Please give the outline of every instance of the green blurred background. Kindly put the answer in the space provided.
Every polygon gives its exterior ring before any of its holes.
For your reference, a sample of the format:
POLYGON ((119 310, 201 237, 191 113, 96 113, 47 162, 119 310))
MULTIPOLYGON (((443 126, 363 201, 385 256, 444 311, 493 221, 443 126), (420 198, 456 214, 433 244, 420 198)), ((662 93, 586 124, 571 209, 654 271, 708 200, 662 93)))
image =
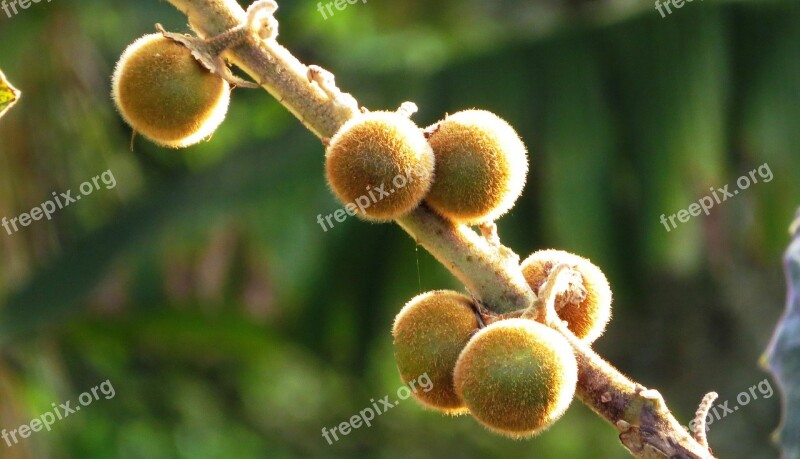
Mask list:
MULTIPOLYGON (((512 441, 488 433, 469 417, 447 418, 408 400, 329 447, 321 434, 401 386, 392 355, 390 331, 393 317, 407 300, 425 290, 464 287, 395 225, 373 225, 351 219, 324 233, 315 219, 340 207, 325 186, 322 145, 265 91, 236 90, 227 120, 211 141, 185 151, 166 151, 138 138, 130 152, 130 130, 115 113, 109 94, 113 66, 125 46, 160 23, 172 31, 187 31, 186 19, 165 1, 55 0, 35 4, 10 19, 0 12, 0 68, 23 93, 22 101, 0 122, 0 216, 14 217, 110 168, 117 183, 12 236, 0 231, 0 428, 13 429, 108 379, 117 392, 11 448, 0 442, 0 458, 30 458, 465 457, 626 458, 613 429, 577 401, 553 428, 531 441, 512 441)), ((497 223, 504 243, 523 255, 547 246, 586 255, 605 270, 615 292, 614 320, 595 348, 621 370, 644 385, 659 389, 681 422, 688 423, 705 391, 715 390, 733 406, 737 395, 767 377, 757 363, 783 307, 784 288, 779 261, 794 210, 800 199, 800 71, 800 5, 795 1, 692 2, 663 19, 648 1, 403 0, 359 2, 324 20, 313 0, 280 2, 281 42, 303 60, 333 70, 341 87, 371 109, 392 109, 408 99, 421 106, 415 121, 424 126, 462 108, 492 109, 516 127, 529 147, 531 170, 526 191, 513 211, 497 223), (658 216, 672 214, 767 162, 775 180, 757 185, 667 233, 658 216)), ((775 458, 769 436, 779 421, 778 396, 757 400, 711 425, 710 444, 721 458, 775 458)))

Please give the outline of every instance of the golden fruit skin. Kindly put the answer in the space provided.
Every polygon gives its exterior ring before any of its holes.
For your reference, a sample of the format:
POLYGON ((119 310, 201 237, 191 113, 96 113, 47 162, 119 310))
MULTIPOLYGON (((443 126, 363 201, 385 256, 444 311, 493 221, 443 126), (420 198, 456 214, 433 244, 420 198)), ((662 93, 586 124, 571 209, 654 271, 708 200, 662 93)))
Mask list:
POLYGON ((513 438, 523 438, 533 436, 546 429, 562 416, 570 404, 574 396, 578 375, 577 363, 573 351, 566 339, 557 332, 540 323, 526 319, 509 319, 493 323, 476 334, 462 352, 455 367, 454 377, 456 391, 462 398, 473 416, 488 429, 513 438))
POLYGON ((493 221, 511 209, 523 190, 528 170, 528 160, 525 146, 513 128, 506 122, 491 112, 479 110, 465 110, 449 116, 429 129, 434 132, 428 137, 436 157, 437 176, 426 201, 431 208, 450 220, 465 224, 476 224, 493 221))
POLYGON ((212 134, 225 118, 230 97, 230 89, 227 82, 207 70, 193 58, 188 48, 159 34, 149 34, 138 39, 125 50, 117 64, 112 80, 112 96, 121 115, 132 128, 158 145, 173 148, 183 148, 197 143, 212 134))
POLYGON ((538 295, 539 289, 544 283, 553 267, 562 263, 570 266, 581 274, 586 295, 582 302, 570 302, 567 293, 561 293, 556 296, 556 310, 560 318, 567 322, 568 327, 578 338, 587 343, 592 343, 603 334, 605 328, 611 317, 612 292, 604 273, 587 259, 564 251, 548 249, 535 252, 522 262, 521 267, 524 276, 534 292, 538 295))
POLYGON ((356 215, 366 220, 385 221, 396 219, 416 208, 430 189, 434 171, 434 155, 421 130, 409 119, 393 112, 370 112, 351 119, 331 139, 326 152, 326 173, 328 182, 335 195, 345 204, 369 203, 358 209, 356 215))
POLYGON ((396 317, 392 331, 396 362, 402 379, 405 383, 414 380, 426 372, 432 383, 432 388, 428 392, 418 389, 414 395, 420 402, 429 407, 452 415, 466 413, 463 401, 455 392, 453 384, 453 370, 459 355, 469 340, 478 329, 478 323, 471 307, 472 302, 470 298, 457 292, 443 290, 424 293, 410 300, 396 317))

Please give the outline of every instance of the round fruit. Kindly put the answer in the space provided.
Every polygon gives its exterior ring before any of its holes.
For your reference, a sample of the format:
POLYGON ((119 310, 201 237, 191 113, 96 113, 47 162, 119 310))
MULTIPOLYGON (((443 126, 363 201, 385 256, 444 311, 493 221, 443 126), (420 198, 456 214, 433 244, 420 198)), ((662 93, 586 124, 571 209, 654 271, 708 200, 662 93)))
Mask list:
POLYGON ((452 115, 430 128, 429 141, 436 157, 436 179, 426 200, 429 206, 445 217, 459 223, 476 224, 493 221, 511 209, 523 190, 528 169, 528 163, 525 145, 511 126, 493 113, 480 110, 466 110, 452 115))
POLYGON ((347 122, 331 139, 326 152, 326 173, 331 189, 343 203, 351 205, 357 215, 367 220, 384 221, 398 218, 416 208, 430 189, 434 170, 434 155, 421 130, 409 119, 393 112, 371 112, 361 114, 347 122))
POLYGON ((188 48, 159 34, 149 34, 138 39, 125 50, 117 64, 112 80, 112 96, 121 115, 132 128, 157 144, 173 148, 183 148, 197 143, 212 134, 225 118, 230 97, 230 88, 224 80, 211 73, 195 60, 188 48))
POLYGON ((457 414, 465 412, 464 403, 455 392, 453 385, 453 370, 459 355, 469 340, 478 329, 478 323, 471 306, 472 302, 469 297, 452 291, 436 291, 421 294, 409 301, 396 317, 393 330, 395 357, 402 380, 407 384, 426 373, 431 382, 431 389, 427 392, 418 389, 414 394, 417 399, 425 405, 450 414, 457 414))
POLYGON ((560 264, 566 264, 581 275, 570 281, 569 288, 557 294, 555 302, 555 309, 561 319, 567 322, 568 329, 584 342, 591 343, 601 336, 611 316, 612 293, 607 280, 602 271, 587 259, 564 251, 548 249, 535 252, 522 262, 521 266, 523 274, 534 292, 538 295, 540 287, 544 284, 553 268, 560 264))
POLYGON ((490 430, 515 438, 532 436, 551 426, 566 410, 574 396, 578 373, 577 363, 573 351, 566 339, 557 332, 540 323, 526 319, 509 319, 496 322, 477 333, 462 352, 455 367, 454 377, 456 391, 462 398, 473 416, 490 430))

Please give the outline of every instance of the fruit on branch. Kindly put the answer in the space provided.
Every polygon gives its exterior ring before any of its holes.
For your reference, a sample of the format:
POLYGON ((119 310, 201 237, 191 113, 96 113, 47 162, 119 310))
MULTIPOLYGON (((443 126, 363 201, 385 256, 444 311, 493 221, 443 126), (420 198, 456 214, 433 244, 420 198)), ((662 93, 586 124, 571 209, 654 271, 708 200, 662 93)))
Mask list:
POLYGON ((116 67, 112 80, 112 96, 121 115, 132 128, 157 144, 173 148, 183 148, 197 143, 212 134, 225 118, 230 97, 230 87, 224 80, 205 69, 192 55, 188 48, 159 34, 149 34, 138 39, 124 51, 116 67))
POLYGON ((493 113, 480 110, 465 110, 449 116, 435 125, 428 128, 430 143, 436 156, 436 178, 426 201, 428 205, 443 216, 459 223, 475 224, 493 221, 512 208, 524 188, 528 167, 526 148, 514 129, 506 122, 493 113))
POLYGON ((361 218, 376 221, 386 221, 398 218, 416 208, 430 189, 434 171, 434 155, 422 132, 412 121, 398 113, 378 111, 360 114, 343 125, 330 141, 326 153, 326 173, 329 185, 336 196, 361 218))
POLYGON ((483 329, 473 337, 459 356, 454 373, 455 388, 474 417, 488 429, 513 438, 522 438, 535 435, 552 425, 566 410, 574 396, 578 374, 577 363, 571 347, 565 338, 557 332, 540 323, 526 319, 507 319, 495 323, 483 329))
POLYGON ((434 291, 421 294, 409 301, 396 317, 393 328, 395 358, 401 378, 406 383, 415 380, 426 372, 432 383, 432 388, 427 392, 417 390, 414 395, 423 405, 451 414, 465 413, 464 403, 455 392, 453 385, 453 370, 459 355, 478 328, 479 324, 472 308, 472 301, 469 297, 453 291, 434 291))
POLYGON ((522 272, 528 283, 537 295, 554 267, 560 264, 568 264, 572 269, 572 277, 564 290, 557 293, 555 301, 555 308, 560 318, 566 322, 569 329, 577 337, 587 343, 591 343, 601 336, 611 316, 612 292, 604 273, 587 259, 564 251, 549 249, 535 252, 521 263, 522 272))

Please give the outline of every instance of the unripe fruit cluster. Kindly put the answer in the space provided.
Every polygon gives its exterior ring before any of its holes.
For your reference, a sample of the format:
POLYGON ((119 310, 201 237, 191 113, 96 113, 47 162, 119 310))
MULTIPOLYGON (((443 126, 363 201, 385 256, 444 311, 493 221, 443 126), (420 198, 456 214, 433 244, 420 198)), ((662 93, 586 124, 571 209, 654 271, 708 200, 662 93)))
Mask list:
POLYGON ((396 317, 393 330, 395 356, 401 379, 408 384, 427 372, 433 383, 433 390, 413 394, 423 405, 448 414, 469 413, 488 429, 512 438, 526 438, 545 430, 561 417, 574 398, 578 377, 577 362, 570 342, 564 335, 572 335, 588 344, 601 335, 610 317, 611 291, 602 271, 586 259, 563 251, 543 250, 530 255, 521 266, 524 276, 538 296, 543 294, 542 288, 556 266, 566 265, 570 270, 560 273, 553 296, 556 312, 568 327, 551 328, 522 312, 498 316, 479 309, 470 297, 451 291, 435 291, 422 294, 409 301, 396 317))
POLYGON ((326 154, 326 173, 331 189, 344 204, 351 204, 367 195, 374 196, 369 190, 381 188, 380 199, 373 199, 369 206, 360 205, 357 215, 366 220, 383 221, 399 218, 413 210, 424 200, 435 212, 456 223, 475 224, 491 222, 509 210, 522 192, 528 169, 526 148, 510 125, 492 113, 478 110, 467 110, 452 115, 423 131, 401 113, 375 112, 362 114, 346 123, 329 142, 326 154), (400 188, 392 186, 398 176, 408 177, 407 184, 400 188))
MULTIPOLYGON (((326 175, 332 191, 346 204, 359 203, 357 215, 371 221, 393 220, 409 213, 424 201, 436 212, 457 224, 489 224, 512 208, 523 189, 528 169, 527 151, 512 126, 490 112, 469 109, 455 114, 422 131, 402 111, 363 113, 344 124, 329 142, 326 154, 326 175), (360 200, 367 195, 373 199, 366 206, 360 200)), ((397 315, 393 329, 395 356, 402 380, 407 384, 426 373, 433 384, 430 390, 412 393, 424 405, 449 414, 468 413, 489 429, 514 438, 536 435, 560 418, 573 399, 578 377, 577 363, 570 343, 561 333, 529 318, 505 318, 484 326, 472 299, 454 291, 434 291, 414 297, 397 315)), ((139 39, 125 50, 113 75, 113 98, 123 118, 137 131, 160 145, 177 148, 193 145, 214 132, 225 116, 231 91, 224 79, 207 71, 184 45, 156 33, 139 39)), ((567 263, 573 276, 565 290, 557 293, 555 311, 575 336, 589 343, 601 335, 610 317, 611 293, 603 273, 586 259, 561 251, 547 250, 534 253, 520 266, 527 281, 537 295, 555 266, 567 263)))
POLYGON ((402 381, 408 383, 426 372, 433 383, 433 389, 427 392, 416 392, 415 397, 424 405, 448 414, 468 413, 491 430, 516 438, 532 436, 552 425, 565 411, 574 396, 577 378, 577 364, 570 345, 564 337, 540 323, 527 319, 511 319, 501 320, 481 329, 471 299, 456 292, 436 291, 417 296, 402 309, 395 320, 393 331, 395 356, 402 381))

